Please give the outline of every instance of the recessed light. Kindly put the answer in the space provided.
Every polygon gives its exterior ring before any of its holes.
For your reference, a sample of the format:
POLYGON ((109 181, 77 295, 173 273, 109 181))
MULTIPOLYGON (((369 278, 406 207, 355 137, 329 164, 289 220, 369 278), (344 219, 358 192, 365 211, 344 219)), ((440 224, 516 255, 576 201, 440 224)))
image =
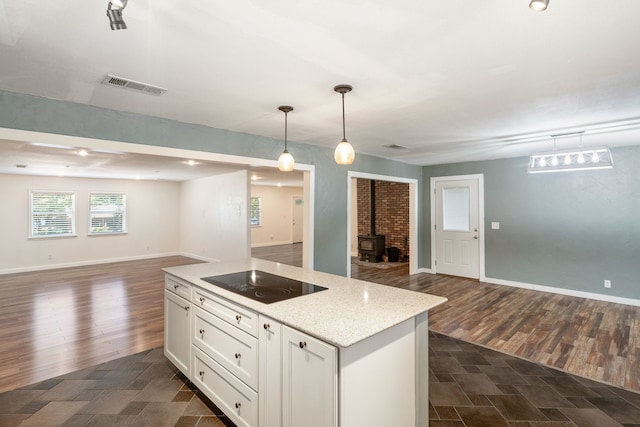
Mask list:
POLYGON ((81 149, 78 153, 79 156, 84 157, 88 156, 88 154, 89 154, 87 150, 81 149))

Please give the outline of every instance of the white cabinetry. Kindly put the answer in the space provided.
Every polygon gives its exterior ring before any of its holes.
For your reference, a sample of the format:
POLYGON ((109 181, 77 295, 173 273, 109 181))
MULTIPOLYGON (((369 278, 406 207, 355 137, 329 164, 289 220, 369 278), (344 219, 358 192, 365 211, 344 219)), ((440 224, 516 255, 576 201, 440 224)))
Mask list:
POLYGON ((283 372, 282 415, 283 419, 282 426, 287 427, 337 427, 337 349, 332 346, 284 325, 282 332, 283 352, 282 356, 283 372))
POLYGON ((282 397, 282 344, 281 335, 282 325, 278 322, 265 316, 259 315, 259 322, 259 427, 282 427, 282 397))
POLYGON ((170 276, 166 276, 165 283, 164 314, 164 354, 170 361, 188 377, 190 376, 191 342, 190 335, 190 316, 191 304, 190 299, 191 289, 191 285, 177 278, 170 276))
MULTIPOLYGON (((297 305, 280 311, 277 306, 264 306, 249 300, 229 300, 221 297, 216 288, 192 283, 179 274, 167 273, 165 284, 165 355, 217 406, 239 427, 366 427, 373 426, 428 427, 428 306, 425 301, 425 311, 381 328, 376 331, 342 346, 331 345, 348 324, 334 322, 335 334, 319 325, 305 321, 317 318, 308 316, 301 322, 297 305)), ((369 314, 354 317, 364 323, 379 314, 379 310, 366 306, 360 308, 369 314)), ((184 274, 185 278, 212 275, 208 270, 195 274, 184 274)), ((402 303, 410 305, 416 297, 410 294, 402 303)), ((371 284, 366 291, 371 292, 376 285, 371 284)), ((388 288, 376 290, 386 295, 388 288)))

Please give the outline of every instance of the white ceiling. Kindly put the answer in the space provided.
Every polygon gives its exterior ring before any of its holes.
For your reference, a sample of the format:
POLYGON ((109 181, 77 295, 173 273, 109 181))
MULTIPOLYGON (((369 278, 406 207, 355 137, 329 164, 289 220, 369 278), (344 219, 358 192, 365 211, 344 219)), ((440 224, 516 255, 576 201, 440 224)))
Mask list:
MULTIPOLYGON (((355 90, 345 95, 347 136, 358 152, 422 165, 519 156, 553 147, 549 135, 601 128, 608 132, 583 134, 584 145, 640 145, 640 0, 552 0, 546 13, 531 12, 527 0, 368 0, 170 1, 130 0, 123 14, 129 29, 111 32, 106 14, 108 0, 0 0, 0 89, 278 138, 283 138, 283 115, 276 107, 287 103, 296 109, 288 115, 290 141, 334 147, 342 136, 340 95, 333 91, 334 84, 351 84, 355 90), (100 84, 107 73, 167 88, 165 95, 155 96, 100 84), (402 150, 386 148, 392 143, 408 147, 402 150), (624 132, 614 126, 626 123, 624 132)), ((569 137, 558 143, 578 145, 578 139, 569 137)))
MULTIPOLYGON (((0 173, 28 175, 121 179, 176 181, 184 181, 241 170, 248 170, 253 185, 299 187, 303 186, 303 173, 299 171, 289 172, 280 172, 275 168, 225 163, 220 161, 203 160, 202 158, 178 157, 170 155, 157 155, 128 151, 109 147, 103 148, 99 147, 99 141, 95 141, 98 147, 74 146, 37 142, 0 139, 0 173), (80 155, 81 150, 85 152, 85 156, 80 155)), ((118 144, 124 148, 130 144, 118 144)))

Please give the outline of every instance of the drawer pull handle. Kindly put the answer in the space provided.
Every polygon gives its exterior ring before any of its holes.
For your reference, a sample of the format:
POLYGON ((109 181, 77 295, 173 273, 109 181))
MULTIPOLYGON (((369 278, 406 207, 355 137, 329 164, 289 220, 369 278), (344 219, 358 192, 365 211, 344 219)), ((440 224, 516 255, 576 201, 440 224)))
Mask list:
POLYGON ((240 409, 241 405, 241 404, 242 403, 239 402, 235 403, 235 405, 236 409, 240 409))
POLYGON ((263 325, 264 329, 268 331, 270 328, 270 324, 266 323, 263 325))
POLYGON ((203 376, 205 372, 203 371, 199 371, 199 375, 202 377, 203 376))
POLYGON ((188 311, 190 308, 190 306, 184 306, 185 311, 188 311))
POLYGON ((200 329, 199 332, 202 336, 203 335, 205 331, 205 329, 200 329))
POLYGON ((299 347, 302 349, 306 348, 307 344, 306 341, 300 341, 299 343, 299 347))
POLYGON ((205 299, 204 297, 200 297, 199 299, 201 303, 204 303, 205 299))
POLYGON ((238 322, 241 321, 242 317, 241 315, 236 315, 235 317, 238 322))
POLYGON ((176 284, 173 286, 175 291, 176 290, 179 288, 179 287, 180 286, 176 284))
POLYGON ((236 359, 240 359, 241 358, 241 354, 239 353, 235 353, 235 357, 236 359))

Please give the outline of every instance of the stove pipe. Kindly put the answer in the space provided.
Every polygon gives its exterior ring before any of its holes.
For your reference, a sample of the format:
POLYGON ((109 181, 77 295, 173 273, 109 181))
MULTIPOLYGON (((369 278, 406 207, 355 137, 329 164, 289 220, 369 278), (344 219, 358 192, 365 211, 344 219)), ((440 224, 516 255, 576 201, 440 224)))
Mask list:
POLYGON ((370 180, 370 235, 375 237, 376 233, 376 224, 375 226, 376 218, 376 209, 375 204, 376 206, 375 187, 375 180, 370 180))

